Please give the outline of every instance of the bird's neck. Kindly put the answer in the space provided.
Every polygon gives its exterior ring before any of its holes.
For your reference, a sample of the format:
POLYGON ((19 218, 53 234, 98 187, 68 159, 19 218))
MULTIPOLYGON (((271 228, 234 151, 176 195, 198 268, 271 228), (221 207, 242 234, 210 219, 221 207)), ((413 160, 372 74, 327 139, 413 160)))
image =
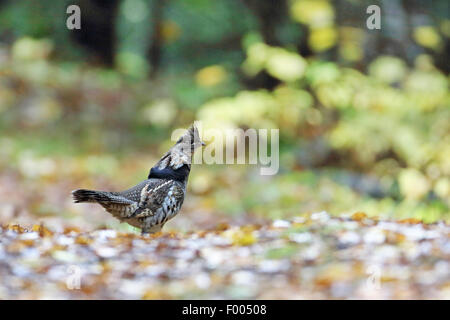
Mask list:
POLYGON ((185 164, 186 165, 184 165, 177 169, 171 168, 173 167, 168 166, 162 169, 156 166, 152 168, 151 169, 148 177, 149 179, 153 178, 162 179, 169 179, 178 181, 182 182, 186 182, 190 172, 190 166, 185 164))

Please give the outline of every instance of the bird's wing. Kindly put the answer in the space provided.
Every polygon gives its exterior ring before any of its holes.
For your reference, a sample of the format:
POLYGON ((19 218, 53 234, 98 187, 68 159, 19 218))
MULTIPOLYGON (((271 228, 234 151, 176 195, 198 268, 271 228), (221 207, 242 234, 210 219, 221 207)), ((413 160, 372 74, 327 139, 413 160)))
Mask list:
POLYGON ((115 217, 120 219, 127 218, 135 212, 138 207, 138 203, 130 200, 127 200, 127 202, 121 202, 123 203, 115 202, 99 202, 99 204, 105 208, 105 210, 112 214, 115 217))
POLYGON ((143 188, 141 192, 140 197, 138 208, 130 217, 142 217, 153 216, 159 208, 160 208, 170 189, 174 184, 174 180, 154 179, 150 179, 148 184, 143 188))
POLYGON ((139 203, 141 199, 141 194, 146 186, 150 184, 155 183, 149 180, 146 180, 131 188, 121 192, 109 192, 109 201, 103 202, 99 202, 103 207, 114 216, 120 219, 126 219, 131 218, 134 213, 139 207, 139 203))
POLYGON ((148 179, 131 188, 121 192, 116 193, 115 195, 123 197, 129 200, 138 203, 140 202, 142 190, 150 184, 151 185, 155 184, 158 182, 154 180, 156 179, 148 179))

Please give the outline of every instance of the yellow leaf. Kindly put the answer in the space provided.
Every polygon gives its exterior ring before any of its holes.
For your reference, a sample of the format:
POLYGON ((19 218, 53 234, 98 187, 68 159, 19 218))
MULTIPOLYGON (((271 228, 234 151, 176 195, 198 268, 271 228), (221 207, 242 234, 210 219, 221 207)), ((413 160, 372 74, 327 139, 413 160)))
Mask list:
POLYGON ((355 213, 350 217, 354 220, 359 221, 360 221, 368 217, 367 216, 365 213, 361 212, 357 212, 355 213))
POLYGON ((79 233, 82 231, 79 228, 75 227, 65 227, 63 232, 64 234, 68 234, 73 232, 75 233, 79 233))
POLYGON ((49 229, 45 228, 43 224, 39 225, 33 225, 32 230, 32 231, 37 232, 39 233, 40 237, 45 237, 52 236, 53 234, 49 229))
POLYGON ((27 230, 26 229, 17 224, 15 225, 8 225, 7 224, 6 229, 11 230, 17 233, 23 233, 27 230))
POLYGON ((82 245, 89 245, 92 241, 92 240, 84 236, 79 236, 75 239, 75 243, 82 245))
POLYGON ((435 49, 439 46, 441 42, 441 38, 439 34, 434 27, 430 26, 421 26, 414 29, 413 36, 416 42, 424 47, 435 49))
POLYGON ((301 23, 307 24, 312 27, 320 27, 329 25, 333 22, 334 16, 334 10, 332 6, 328 1, 320 0, 296 0, 292 5, 290 9, 293 19, 301 23))
POLYGON ((196 83, 200 86, 205 87, 211 87, 216 85, 224 81, 227 75, 226 71, 222 66, 216 65, 212 65, 214 66, 209 66, 199 70, 195 76, 196 83))
POLYGON ((403 219, 398 221, 399 223, 412 224, 421 224, 422 222, 422 221, 416 218, 406 218, 408 219, 403 219))
POLYGON ((231 240, 232 244, 238 246, 245 246, 250 245, 256 242, 257 238, 256 239, 255 233, 253 229, 248 229, 244 228, 242 229, 231 229, 224 232, 224 235, 231 240))
POLYGON ((337 31, 332 27, 327 27, 323 28, 312 29, 308 41, 308 43, 312 50, 320 52, 328 49, 332 47, 336 44, 337 38, 337 31))

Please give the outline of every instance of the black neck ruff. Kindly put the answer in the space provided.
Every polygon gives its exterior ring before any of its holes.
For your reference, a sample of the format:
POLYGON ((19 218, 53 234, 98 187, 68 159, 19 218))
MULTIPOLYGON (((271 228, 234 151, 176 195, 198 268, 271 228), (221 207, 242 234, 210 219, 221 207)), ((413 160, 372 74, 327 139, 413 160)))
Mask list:
POLYGON ((167 167, 163 169, 159 169, 158 167, 152 167, 148 176, 148 179, 154 178, 159 179, 165 179, 176 180, 182 182, 184 182, 188 176, 190 171, 190 166, 189 166, 185 164, 181 167, 177 169, 176 170, 171 167, 167 167))

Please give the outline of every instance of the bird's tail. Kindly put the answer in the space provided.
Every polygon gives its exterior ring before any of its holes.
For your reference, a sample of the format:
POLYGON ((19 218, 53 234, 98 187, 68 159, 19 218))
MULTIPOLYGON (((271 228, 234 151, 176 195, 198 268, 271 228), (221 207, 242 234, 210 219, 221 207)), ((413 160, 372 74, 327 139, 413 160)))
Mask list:
POLYGON ((108 192, 83 189, 80 189, 72 191, 73 199, 75 203, 86 202, 107 202, 111 200, 111 198, 108 192))

